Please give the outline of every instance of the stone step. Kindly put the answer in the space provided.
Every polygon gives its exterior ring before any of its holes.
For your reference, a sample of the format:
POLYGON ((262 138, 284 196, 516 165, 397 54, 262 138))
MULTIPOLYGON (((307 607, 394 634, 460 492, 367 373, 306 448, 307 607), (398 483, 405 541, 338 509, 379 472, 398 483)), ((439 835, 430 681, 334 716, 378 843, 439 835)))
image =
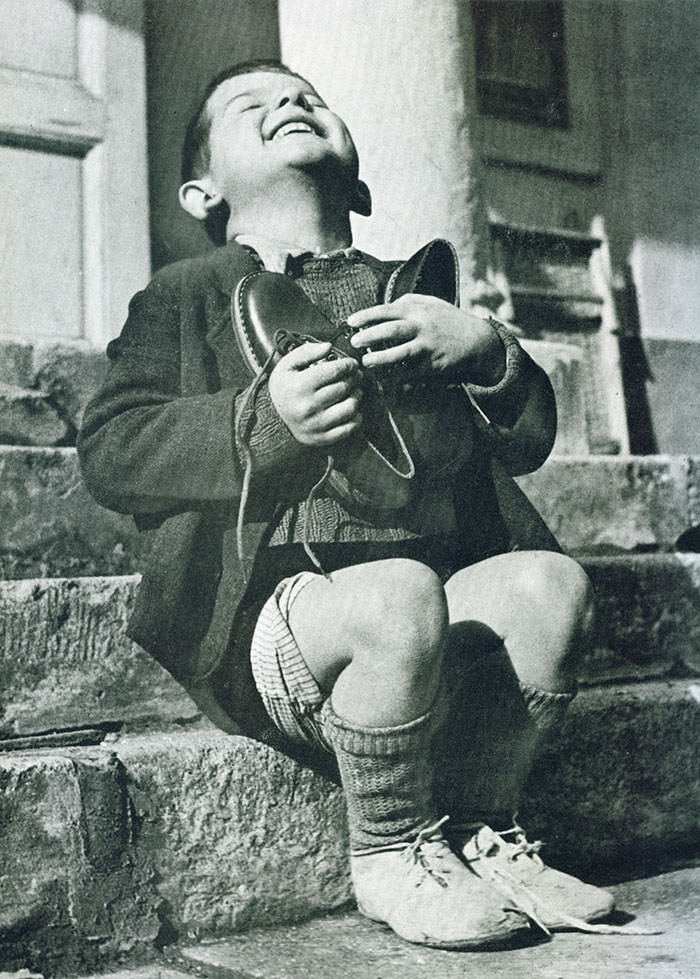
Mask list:
POLYGON ((700 458, 691 456, 588 456, 579 458, 552 457, 537 472, 519 478, 518 482, 566 549, 576 553, 594 553, 598 551, 671 550, 681 534, 700 523, 700 458))
POLYGON ((70 436, 70 427, 61 418, 50 395, 40 390, 19 387, 0 382, 0 443, 11 445, 56 445, 66 441, 70 436))
MULTIPOLYGON (((646 878, 618 882, 610 886, 622 915, 632 918, 631 926, 651 933, 610 939, 596 934, 560 933, 547 942, 524 942, 522 946, 476 955, 409 945, 353 910, 302 923, 255 931, 218 942, 184 945, 177 955, 167 954, 167 961, 185 967, 217 968, 218 979, 297 979, 304 975, 326 979, 423 979, 427 976, 454 979, 476 976, 480 979, 510 979, 521 976, 533 976, 537 979, 598 979, 602 976, 633 977, 637 979, 695 979, 700 971, 700 957, 696 926, 697 909, 700 898, 700 867, 684 867, 646 878)), ((103 979, 141 979, 137 976, 115 976, 103 979)))
MULTIPOLYGON (((616 456, 552 457, 539 471, 518 480, 567 549, 578 552, 672 549, 679 535, 700 522, 700 458, 682 456, 624 457, 616 456)), ((0 504, 0 578, 64 577, 74 575, 124 574, 141 569, 149 539, 137 533, 131 518, 102 509, 91 499, 81 483, 75 450, 19 447, 0 447, 0 481, 4 488, 0 504)))
MULTIPOLYGON (((300 975, 318 979, 363 979, 380 976, 384 979, 424 979, 428 974, 444 979, 460 979, 477 973, 480 979, 510 979, 515 976, 533 975, 540 979, 594 979, 611 974, 639 979, 696 979, 700 968, 696 921, 700 890, 700 866, 674 868, 655 875, 608 884, 620 910, 615 917, 633 919, 629 926, 649 932, 610 939, 595 934, 559 933, 550 941, 524 942, 520 947, 491 951, 487 955, 438 950, 405 943, 385 928, 365 919, 356 910, 342 911, 308 921, 249 931, 223 940, 192 942, 185 939, 180 946, 167 946, 161 955, 153 954, 149 963, 81 977, 85 979, 190 979, 193 973, 224 979, 299 979, 300 975)), ((0 979, 45 979, 41 974, 28 971, 0 974, 0 979)))
MULTIPOLYGON (((138 727, 150 723, 193 722, 197 717, 195 707, 172 678, 124 635, 139 578, 132 576, 0 581, 0 688, 3 692, 0 714, 0 732, 11 735, 119 721, 138 727)), ((596 646, 583 663, 580 678, 585 684, 664 677, 700 676, 700 554, 660 554, 592 557, 582 559, 596 589, 599 609, 596 646)))
POLYGON ((88 494, 81 481, 76 452, 74 448, 31 448, 17 447, 0 447, 0 481, 3 491, 0 501, 0 577, 7 579, 102 574, 122 574, 135 571, 146 550, 147 541, 139 536, 130 517, 114 513, 99 506, 88 494))
MULTIPOLYGON (((38 971, 97 971, 124 954, 182 939, 197 940, 303 919, 345 905, 351 898, 346 857, 346 834, 342 794, 334 785, 262 745, 214 730, 118 737, 100 747, 0 754, 0 836, 2 885, 0 889, 0 966, 30 965, 38 971)), ((562 731, 534 771, 520 819, 534 837, 547 839, 548 863, 589 874, 604 866, 610 880, 615 867, 639 868, 660 858, 700 852, 697 812, 700 805, 700 707, 697 687, 679 681, 584 690, 573 704, 562 731)))
MULTIPOLYGON (((11 444, 48 445, 67 444, 64 439, 74 437, 80 423, 84 407, 102 383, 106 374, 108 362, 104 352, 81 340, 59 343, 45 342, 29 343, 0 339, 0 389, 4 387, 27 390, 48 397, 50 404, 63 424, 62 430, 54 431, 40 425, 41 418, 24 414, 21 429, 11 429, 11 444)), ((5 405, 0 398, 0 431, 5 432, 5 405)))

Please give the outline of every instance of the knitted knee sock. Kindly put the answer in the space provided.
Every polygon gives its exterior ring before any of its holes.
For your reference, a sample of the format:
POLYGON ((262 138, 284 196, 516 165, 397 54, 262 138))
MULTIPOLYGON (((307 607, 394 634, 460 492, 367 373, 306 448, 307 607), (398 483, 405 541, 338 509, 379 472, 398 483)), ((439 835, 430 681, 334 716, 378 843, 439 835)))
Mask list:
POLYGON ((431 711, 404 725, 387 728, 367 728, 355 726, 339 718, 334 712, 329 698, 325 703, 322 714, 326 736, 334 748, 346 798, 351 851, 381 846, 414 838, 420 828, 437 820, 432 795, 432 767, 430 755, 430 743, 434 728, 435 711, 431 711))

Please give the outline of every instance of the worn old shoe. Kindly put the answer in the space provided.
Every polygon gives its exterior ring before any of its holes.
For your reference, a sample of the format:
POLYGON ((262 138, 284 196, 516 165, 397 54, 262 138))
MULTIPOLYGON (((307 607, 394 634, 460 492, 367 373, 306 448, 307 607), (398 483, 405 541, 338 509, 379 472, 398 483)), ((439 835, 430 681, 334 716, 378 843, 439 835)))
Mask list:
POLYGON ((396 844, 364 851, 354 851, 351 855, 351 869, 358 909, 368 918, 388 924, 399 936, 408 941, 445 949, 475 949, 501 944, 521 935, 529 926, 528 918, 513 907, 511 902, 462 863, 445 840, 438 823, 421 831, 413 842, 396 844))
POLYGON ((528 843, 524 830, 516 823, 509 831, 497 832, 482 823, 472 827, 465 844, 462 837, 462 854, 468 867, 479 877, 499 890, 546 932, 568 929, 588 931, 614 931, 606 926, 597 926, 590 923, 609 914, 614 906, 613 896, 603 889, 587 884, 573 876, 547 867, 539 855, 542 842, 528 843))

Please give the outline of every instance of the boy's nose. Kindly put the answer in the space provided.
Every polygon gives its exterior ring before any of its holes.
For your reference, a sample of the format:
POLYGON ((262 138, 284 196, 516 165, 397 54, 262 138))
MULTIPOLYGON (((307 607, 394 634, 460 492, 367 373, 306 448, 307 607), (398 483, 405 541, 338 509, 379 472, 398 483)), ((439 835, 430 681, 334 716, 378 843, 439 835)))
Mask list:
POLYGON ((306 94, 298 85, 290 84, 284 88, 277 98, 277 106, 278 108, 290 103, 299 106, 307 111, 310 107, 306 94))

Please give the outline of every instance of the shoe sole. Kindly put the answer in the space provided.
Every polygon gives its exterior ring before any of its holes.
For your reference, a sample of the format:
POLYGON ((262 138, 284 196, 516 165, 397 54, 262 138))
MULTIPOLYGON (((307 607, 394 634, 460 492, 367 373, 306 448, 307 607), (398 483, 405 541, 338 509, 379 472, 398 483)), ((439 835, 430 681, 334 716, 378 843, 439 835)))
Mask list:
POLYGON ((357 905, 358 912, 368 919, 386 927, 403 940, 413 944, 417 944, 437 949, 472 951, 493 949, 521 943, 525 934, 532 934, 532 930, 527 922, 504 933, 498 933, 492 936, 447 941, 422 937, 410 937, 400 932, 386 919, 370 914, 359 905, 357 905))
MULTIPOLYGON (((581 918, 585 923, 592 924, 600 921, 612 913, 615 909, 615 905, 613 904, 610 906, 592 913, 581 918)), ((555 921, 551 923, 545 920, 543 922, 549 931, 554 932, 559 932, 576 930, 572 924, 559 920, 555 921)))

